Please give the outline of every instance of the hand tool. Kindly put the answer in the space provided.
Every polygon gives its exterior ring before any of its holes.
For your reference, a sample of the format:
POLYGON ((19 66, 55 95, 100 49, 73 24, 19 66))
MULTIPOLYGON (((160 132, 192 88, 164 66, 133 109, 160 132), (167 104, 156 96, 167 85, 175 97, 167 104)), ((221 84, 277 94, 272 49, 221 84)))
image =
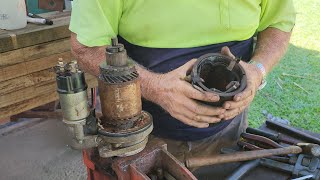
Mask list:
MULTIPOLYGON (((246 174, 256 167, 260 165, 270 168, 278 170, 292 174, 295 177, 307 176, 312 179, 317 180, 320 178, 320 160, 319 158, 308 155, 301 154, 297 156, 299 157, 291 158, 290 156, 291 162, 292 160, 291 164, 280 162, 274 159, 269 158, 269 157, 246 162, 230 175, 227 179, 230 180, 238 180, 240 179, 246 174)), ((231 153, 236 152, 235 150, 223 148, 222 151, 224 153, 231 153)))
MULTIPOLYGON (((265 148, 271 147, 272 148, 277 148, 282 147, 281 145, 277 143, 272 140, 265 137, 248 133, 242 133, 241 136, 241 138, 247 141, 252 141, 256 144, 254 145, 247 142, 239 141, 238 144, 239 145, 251 150, 258 150, 262 148, 262 147, 265 148), (261 147, 258 146, 263 146, 261 147)), ((311 154, 312 156, 316 156, 316 157, 320 156, 320 146, 316 144, 306 143, 299 143, 295 144, 298 145, 300 147, 304 146, 304 150, 307 154, 311 154)))
POLYGON ((253 128, 249 127, 246 130, 247 133, 263 136, 268 138, 278 143, 280 143, 280 142, 292 145, 294 145, 300 142, 300 141, 295 140, 291 138, 287 137, 280 133, 275 134, 268 132, 253 128))
MULTIPOLYGON (((244 141, 239 141, 238 144, 242 149, 253 150, 262 150, 263 148, 256 146, 244 141)), ((293 158, 296 156, 287 157, 277 156, 271 156, 267 158, 281 162, 288 163, 290 163, 296 159, 297 158, 293 158)))
POLYGON ((203 166, 219 164, 235 162, 245 161, 268 157, 273 156, 279 155, 298 154, 302 153, 307 154, 314 155, 314 152, 318 152, 318 150, 319 146, 314 146, 314 144, 301 144, 300 143, 301 147, 297 146, 291 146, 279 148, 250 151, 231 153, 233 154, 227 154, 217 155, 206 157, 193 157, 186 159, 185 163, 188 168, 199 167, 203 166))
POLYGON ((244 139, 249 141, 253 141, 264 148, 281 148, 284 147, 279 144, 273 141, 272 140, 262 136, 252 134, 248 133, 243 133, 239 136, 244 139))
POLYGON ((320 146, 316 144, 304 143, 299 143, 297 144, 298 146, 303 148, 305 153, 308 154, 309 154, 315 157, 319 157, 320 155, 320 146))
POLYGON ((186 166, 189 168, 205 166, 225 163, 236 162, 252 160, 260 158, 268 157, 276 155, 297 154, 301 153, 304 150, 300 147, 298 146, 290 146, 288 147, 278 148, 274 149, 258 150, 254 151, 238 152, 230 154, 225 154, 206 157, 192 157, 186 160, 186 166))
POLYGON ((319 158, 307 156, 302 154, 298 156, 298 160, 295 165, 291 165, 284 163, 279 162, 269 159, 264 158, 260 160, 260 165, 270 168, 276 169, 285 172, 292 174, 293 174, 294 177, 298 177, 311 175, 313 176, 309 179, 315 180, 319 180, 320 178, 320 169, 319 158))
POLYGON ((271 128, 276 130, 280 130, 285 131, 285 132, 290 134, 291 136, 295 136, 302 139, 302 140, 307 142, 310 143, 314 143, 320 145, 320 139, 310 135, 306 133, 289 126, 284 124, 269 120, 267 120, 266 123, 267 126, 271 128))

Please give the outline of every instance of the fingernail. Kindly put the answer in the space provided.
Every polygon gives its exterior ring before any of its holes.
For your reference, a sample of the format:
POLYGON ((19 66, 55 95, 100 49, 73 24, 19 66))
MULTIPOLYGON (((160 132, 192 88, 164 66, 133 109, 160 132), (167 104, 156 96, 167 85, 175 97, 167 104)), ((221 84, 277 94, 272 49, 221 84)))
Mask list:
POLYGON ((220 109, 220 114, 222 114, 226 112, 226 109, 222 109, 221 111, 220 109))
POLYGON ((224 117, 224 115, 219 115, 218 117, 221 119, 225 118, 224 117))
POLYGON ((225 107, 227 109, 229 109, 231 105, 230 104, 226 104, 225 107))
POLYGON ((238 98, 237 96, 235 100, 238 101, 241 99, 241 96, 238 96, 238 98))

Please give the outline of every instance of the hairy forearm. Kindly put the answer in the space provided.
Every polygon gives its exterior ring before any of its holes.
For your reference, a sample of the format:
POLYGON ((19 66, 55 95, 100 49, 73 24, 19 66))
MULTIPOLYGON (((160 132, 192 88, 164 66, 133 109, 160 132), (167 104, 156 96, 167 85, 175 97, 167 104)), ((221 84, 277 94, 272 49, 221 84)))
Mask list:
POLYGON ((141 92, 143 97, 148 100, 153 102, 157 102, 158 93, 162 92, 161 91, 161 89, 157 89, 154 87, 158 87, 161 88, 157 83, 161 81, 159 80, 163 77, 161 76, 163 75, 155 73, 148 70, 142 66, 138 64, 136 64, 136 68, 139 74, 141 81, 141 92))
POLYGON ((72 53, 73 55, 77 60, 81 68, 85 71, 93 75, 98 76, 99 74, 99 66, 101 62, 105 60, 105 46, 95 47, 89 47, 85 46, 78 42, 76 38, 76 34, 72 33, 71 34, 71 40, 72 53))
MULTIPOLYGON (((105 51, 106 46, 96 47, 88 47, 83 45, 79 42, 78 42, 76 38, 76 34, 72 33, 71 36, 71 42, 72 52, 74 56, 77 60, 81 68, 85 71, 96 76, 100 75, 99 74, 99 66, 102 61, 106 60, 105 51)), ((140 65, 136 63, 136 68, 139 74, 141 81, 141 89, 142 95, 144 98, 154 102, 156 97, 155 95, 159 92, 155 90, 155 84, 153 83, 160 82, 156 80, 159 79, 161 75, 149 71, 140 65)))
POLYGON ((273 67, 277 64, 285 53, 287 49, 289 42, 291 34, 291 31, 290 33, 281 31, 281 30, 274 28, 267 28, 267 29, 259 33, 258 36, 257 44, 254 55, 253 55, 252 59, 259 62, 263 64, 265 68, 267 73, 271 71, 273 67))

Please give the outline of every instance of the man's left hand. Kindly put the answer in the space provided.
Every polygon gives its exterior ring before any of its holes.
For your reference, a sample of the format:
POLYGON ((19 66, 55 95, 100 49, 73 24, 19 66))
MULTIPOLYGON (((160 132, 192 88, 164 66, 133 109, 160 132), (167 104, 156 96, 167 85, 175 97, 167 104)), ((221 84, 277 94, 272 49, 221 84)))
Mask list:
MULTIPOLYGON (((228 120, 233 118, 238 115, 245 110, 253 100, 258 89, 262 81, 263 77, 262 73, 260 71, 255 65, 246 63, 246 62, 241 61, 240 63, 244 70, 245 70, 247 81, 247 85, 244 91, 234 96, 234 97, 233 101, 227 101, 223 104, 223 108, 227 110, 224 114, 223 120, 228 120)), ((223 47, 221 51, 222 54, 228 56, 232 58, 236 57, 231 53, 229 48, 227 47, 223 47)))

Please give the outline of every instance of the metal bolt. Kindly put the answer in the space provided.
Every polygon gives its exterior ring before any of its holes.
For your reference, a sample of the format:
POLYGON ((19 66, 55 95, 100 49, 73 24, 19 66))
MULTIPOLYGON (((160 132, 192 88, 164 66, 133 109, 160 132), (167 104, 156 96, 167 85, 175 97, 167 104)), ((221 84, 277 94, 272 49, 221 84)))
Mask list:
POLYGON ((117 46, 118 44, 118 39, 115 37, 111 39, 112 44, 111 42, 112 46, 117 46))
POLYGON ((77 72, 78 68, 77 61, 73 60, 74 61, 71 61, 69 65, 70 71, 70 72, 75 73, 77 72))
POLYGON ((58 65, 57 66, 60 72, 64 72, 65 70, 65 63, 64 63, 62 58, 59 58, 58 61, 58 65))
POLYGON ((160 180, 164 179, 164 176, 163 169, 159 168, 157 168, 156 171, 158 179, 160 180))

